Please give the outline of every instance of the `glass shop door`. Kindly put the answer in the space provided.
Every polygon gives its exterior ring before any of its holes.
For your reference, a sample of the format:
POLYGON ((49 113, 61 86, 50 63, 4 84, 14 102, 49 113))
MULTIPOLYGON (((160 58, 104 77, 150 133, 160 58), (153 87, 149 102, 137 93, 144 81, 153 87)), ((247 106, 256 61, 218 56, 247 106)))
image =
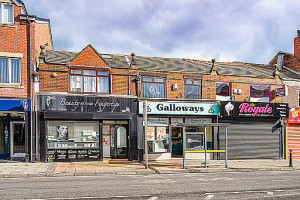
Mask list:
POLYGON ((25 123, 23 122, 11 122, 11 131, 10 135, 11 141, 10 139, 11 153, 11 157, 25 157, 25 123))
POLYGON ((128 135, 127 126, 123 125, 114 125, 113 131, 111 134, 111 157, 113 158, 117 158, 124 159, 128 158, 128 135))
POLYGON ((103 125, 102 128, 102 136, 103 152, 103 158, 111 158, 111 134, 115 133, 114 132, 114 126, 112 125, 103 125))
POLYGON ((102 130, 102 134, 103 154, 103 158, 128 158, 128 133, 127 126, 125 125, 103 125, 102 130))
POLYGON ((171 132, 172 130, 171 135, 172 144, 171 149, 172 149, 171 154, 172 157, 176 157, 181 158, 183 155, 183 145, 182 141, 183 133, 183 127, 172 127, 171 132))

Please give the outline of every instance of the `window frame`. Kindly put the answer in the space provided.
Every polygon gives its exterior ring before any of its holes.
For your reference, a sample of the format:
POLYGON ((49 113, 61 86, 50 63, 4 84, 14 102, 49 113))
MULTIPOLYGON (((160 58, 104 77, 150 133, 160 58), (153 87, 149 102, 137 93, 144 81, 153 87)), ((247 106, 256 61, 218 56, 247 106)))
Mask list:
POLYGON ((199 98, 197 99, 202 99, 202 79, 196 79, 198 80, 194 79, 186 79, 185 81, 184 79, 185 86, 184 84, 185 88, 184 86, 185 99, 194 99, 192 98, 187 98, 187 85, 196 86, 198 86, 200 88, 199 91, 199 98), (196 81, 200 81, 200 84, 195 84, 194 82, 196 81), (187 83, 187 81, 192 81, 192 84, 187 83))
POLYGON ((166 89, 166 78, 162 76, 150 76, 144 75, 146 76, 142 76, 142 94, 144 98, 156 99, 156 98, 146 97, 145 98, 144 91, 144 83, 150 83, 163 84, 164 93, 163 97, 157 97, 158 100, 159 99, 167 98, 166 89), (152 81, 145 81, 145 78, 149 78, 150 79, 151 77, 152 81), (161 79, 164 81, 160 82, 155 81, 155 79, 156 79, 161 79))
POLYGON ((70 67, 69 72, 69 84, 70 84, 69 88, 69 92, 72 93, 77 93, 94 94, 109 94, 111 93, 110 88, 110 70, 107 68, 90 68, 74 67, 70 67), (95 77, 96 79, 96 88, 95 92, 85 92, 84 82, 84 77, 95 77), (71 84, 71 77, 73 76, 78 76, 82 77, 82 92, 74 91, 72 91, 71 84), (106 93, 102 93, 98 92, 98 77, 107 77, 108 79, 108 92, 106 93), (84 75, 84 70, 91 70, 96 71, 96 75, 84 75), (108 75, 98 75, 99 70, 100 71, 104 71, 108 73, 108 75), (81 74, 72 73, 72 70, 80 70, 81 72, 81 74))
POLYGON ((268 88, 268 98, 269 100, 267 102, 271 102, 271 85, 266 83, 250 83, 249 90, 250 90, 249 99, 250 102, 265 102, 267 101, 251 101, 251 98, 255 98, 259 100, 261 98, 267 98, 267 97, 252 97, 251 88, 252 85, 267 85, 269 89, 268 88))
POLYGON ((21 60, 20 58, 6 57, 0 57, 2 59, 8 59, 8 83, 4 83, 0 82, 1 85, 21 85, 22 83, 22 73, 21 60), (19 67, 18 65, 19 71, 19 82, 15 83, 10 82, 12 81, 12 60, 18 60, 19 62, 19 67))
POLYGON ((233 101, 232 100, 232 82, 230 81, 215 81, 215 99, 221 101, 226 101, 228 100, 221 100, 216 97, 220 96, 225 98, 226 97, 230 97, 228 101, 233 101), (219 95, 217 95, 217 86, 216 88, 217 83, 229 83, 229 96, 219 95))
POLYGON ((14 24, 15 20, 13 19, 15 18, 14 11, 14 5, 9 3, 4 2, 0 2, 0 24, 14 24), (4 6, 6 5, 11 6, 12 8, 12 22, 4 22, 4 6))

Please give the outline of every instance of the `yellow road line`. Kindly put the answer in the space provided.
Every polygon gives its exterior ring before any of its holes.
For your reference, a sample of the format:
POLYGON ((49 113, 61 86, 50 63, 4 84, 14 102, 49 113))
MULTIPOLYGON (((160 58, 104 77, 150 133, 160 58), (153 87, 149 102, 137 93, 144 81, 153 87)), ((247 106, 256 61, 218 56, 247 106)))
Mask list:
MULTIPOLYGON (((209 153, 224 153, 227 151, 225 150, 207 150, 206 152, 209 153)), ((206 150, 203 150, 199 151, 185 151, 185 153, 205 153, 205 151, 206 150)))

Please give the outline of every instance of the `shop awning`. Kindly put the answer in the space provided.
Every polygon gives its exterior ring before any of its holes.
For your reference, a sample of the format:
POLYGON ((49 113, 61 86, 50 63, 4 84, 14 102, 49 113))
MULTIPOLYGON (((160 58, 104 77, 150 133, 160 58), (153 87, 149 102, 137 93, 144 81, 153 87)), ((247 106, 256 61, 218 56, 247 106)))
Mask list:
POLYGON ((24 99, 0 99, 0 111, 30 111, 30 100, 24 99))

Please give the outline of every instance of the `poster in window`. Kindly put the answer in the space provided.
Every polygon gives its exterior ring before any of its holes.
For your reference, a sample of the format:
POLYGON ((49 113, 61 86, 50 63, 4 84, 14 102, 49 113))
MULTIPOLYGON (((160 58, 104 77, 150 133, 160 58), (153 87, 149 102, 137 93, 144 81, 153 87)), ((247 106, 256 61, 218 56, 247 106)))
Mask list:
POLYGON ((166 136, 166 127, 157 127, 157 139, 158 141, 162 140, 166 140, 167 139, 166 136))
POLYGON ((57 126, 57 140, 68 140, 68 126, 60 125, 61 126, 57 126))
POLYGON ((147 139, 148 141, 152 141, 156 138, 154 137, 155 135, 155 127, 147 127, 147 139))

